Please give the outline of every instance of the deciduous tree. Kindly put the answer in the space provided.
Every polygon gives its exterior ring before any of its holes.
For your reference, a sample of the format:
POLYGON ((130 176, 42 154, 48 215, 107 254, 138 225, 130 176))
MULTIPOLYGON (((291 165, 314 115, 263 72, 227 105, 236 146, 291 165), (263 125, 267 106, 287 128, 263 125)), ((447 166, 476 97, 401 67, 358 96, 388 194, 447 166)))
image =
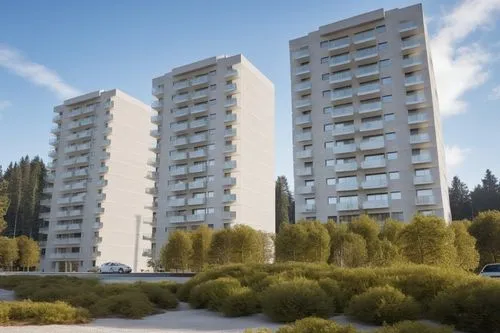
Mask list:
POLYGON ((0 266, 12 269, 13 265, 19 256, 17 244, 16 240, 13 238, 11 238, 0 236, 0 266))
POLYGON ((257 231, 250 227, 245 225, 236 225, 234 228, 230 229, 231 233, 231 263, 258 263, 263 257, 263 248, 262 239, 257 231))
POLYGON ((365 239, 361 236, 350 231, 345 224, 338 224, 330 220, 326 225, 330 238, 330 253, 328 263, 343 267, 358 267, 363 266, 367 263, 368 257, 367 247, 365 239))
POLYGON ((209 250, 209 264, 215 264, 222 265, 230 263, 232 258, 232 234, 230 229, 222 229, 214 232, 212 237, 212 241, 209 250))
POLYGON ((500 211, 488 211, 484 212, 481 212, 473 221, 469 229, 470 234, 477 240, 476 247, 480 254, 480 261, 482 265, 489 263, 495 263, 500 261, 500 211))
POLYGON ((18 266, 24 270, 33 267, 37 266, 40 258, 40 249, 38 243, 32 239, 24 235, 16 238, 18 250, 19 251, 18 266))
POLYGON ((454 245, 456 249, 457 253, 457 266, 465 270, 472 271, 476 269, 479 263, 479 254, 476 248, 476 239, 469 234, 467 227, 467 222, 463 222, 457 221, 458 222, 453 222, 450 226, 454 233, 454 245))
POLYGON ((188 269, 190 265, 190 260, 193 253, 191 236, 186 232, 181 230, 177 230, 172 232, 169 236, 167 244, 162 248, 161 253, 161 263, 163 267, 167 270, 175 269, 184 271, 188 269))
POLYGON ((191 233, 192 239, 192 249, 193 247, 192 262, 193 270, 197 271, 201 271, 205 265, 209 263, 208 255, 213 233, 212 229, 205 225, 201 225, 201 226, 191 233))

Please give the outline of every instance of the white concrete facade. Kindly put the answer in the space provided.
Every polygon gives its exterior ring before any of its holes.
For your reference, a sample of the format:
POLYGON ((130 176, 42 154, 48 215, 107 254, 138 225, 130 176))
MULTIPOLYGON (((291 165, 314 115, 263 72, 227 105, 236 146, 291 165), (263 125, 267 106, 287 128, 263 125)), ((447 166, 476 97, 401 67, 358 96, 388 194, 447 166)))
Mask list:
POLYGON ((157 97, 152 106, 158 113, 151 118, 158 127, 150 133, 158 141, 151 149, 157 156, 149 162, 153 169, 147 176, 155 181, 155 186, 147 191, 153 195, 152 214, 153 233, 152 256, 157 257, 161 247, 167 240, 169 231, 177 229, 192 230, 202 224, 218 229, 243 224, 268 232, 274 232, 274 85, 242 55, 210 58, 176 68, 164 75, 153 79, 153 95, 157 97))
POLYGON ((47 235, 42 244, 42 254, 41 269, 46 272, 63 271, 77 271, 84 272, 107 261, 116 261, 129 265, 135 271, 145 270, 147 258, 142 252, 149 249, 148 235, 151 231, 143 224, 143 218, 150 212, 144 208, 151 201, 144 189, 152 185, 152 181, 142 177, 147 171, 147 160, 153 155, 148 149, 154 141, 149 135, 150 127, 149 106, 118 90, 93 92, 67 100, 54 108, 55 115, 53 120, 56 125, 51 131, 56 137, 50 141, 54 148, 48 155, 53 158, 48 178, 49 184, 44 190, 47 198, 41 201, 44 206, 50 207, 50 211, 39 216, 45 221, 39 232, 47 235))
POLYGON ((451 221, 439 111, 431 58, 421 4, 387 11, 381 9, 323 26, 307 35, 290 41, 294 147, 294 167, 296 219, 314 219, 347 222, 365 212, 380 221, 390 217, 408 222, 416 214, 434 214, 451 221))

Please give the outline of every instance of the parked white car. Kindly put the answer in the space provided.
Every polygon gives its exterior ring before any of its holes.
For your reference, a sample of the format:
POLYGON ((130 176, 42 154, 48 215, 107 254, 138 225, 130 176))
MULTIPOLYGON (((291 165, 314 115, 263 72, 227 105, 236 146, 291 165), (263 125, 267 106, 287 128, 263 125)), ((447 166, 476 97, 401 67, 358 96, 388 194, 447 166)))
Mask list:
POLYGON ((100 266, 99 271, 101 273, 131 273, 132 270, 130 266, 116 262, 106 262, 100 266))
POLYGON ((481 276, 492 277, 496 278, 500 278, 500 263, 496 263, 494 264, 488 264, 484 266, 480 273, 481 276))

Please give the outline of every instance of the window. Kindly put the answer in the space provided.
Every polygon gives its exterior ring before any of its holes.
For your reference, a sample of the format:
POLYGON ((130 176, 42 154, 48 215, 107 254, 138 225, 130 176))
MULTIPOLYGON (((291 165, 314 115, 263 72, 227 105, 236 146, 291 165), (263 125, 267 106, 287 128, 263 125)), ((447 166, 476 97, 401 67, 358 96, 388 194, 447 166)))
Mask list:
POLYGON ((331 141, 327 141, 329 142, 325 142, 325 149, 331 149, 335 146, 335 142, 331 141))
POLYGON ((325 114, 329 114, 333 113, 333 108, 331 107, 324 107, 323 109, 323 113, 325 114))
POLYGON ((387 122, 395 120, 395 116, 394 113, 389 113, 391 114, 385 114, 384 116, 384 120, 387 122))
POLYGON ((384 95, 386 96, 382 96, 382 102, 392 102, 392 95, 384 95))
POLYGON ((389 75, 388 77, 384 77, 381 79, 381 83, 384 85, 388 85, 392 84, 392 79, 389 75))
POLYGON ((397 191, 398 192, 391 192, 391 200, 400 200, 401 198, 401 192, 397 191))
POLYGON ((328 123, 330 124, 325 124, 324 127, 324 132, 328 132, 333 130, 333 126, 334 127, 332 123, 328 123))
POLYGON ((214 196, 214 192, 213 191, 209 191, 208 193, 207 191, 207 198, 213 198, 214 196))
POLYGON ((216 99, 213 99, 209 100, 209 105, 215 105, 216 103, 216 99))
POLYGON ((216 89, 216 84, 212 84, 214 85, 210 85, 210 87, 209 87, 211 91, 217 90, 216 89))
POLYGON ((385 173, 381 173, 379 174, 374 174, 366 175, 365 178, 366 181, 377 181, 382 180, 382 181, 386 180, 386 175, 385 173))
POLYGON ((320 43, 320 47, 323 48, 328 48, 329 44, 329 41, 321 41, 320 43))
POLYGON ((321 64, 324 64, 329 62, 329 57, 325 57, 321 58, 321 64))
POLYGON ((381 25, 376 27, 376 32, 378 33, 382 33, 386 32, 386 27, 385 25, 381 25))
POLYGON ((325 166, 328 167, 333 167, 335 164, 335 160, 333 159, 329 159, 325 161, 325 166))
POLYGON ((331 93, 331 91, 329 90, 324 90, 326 91, 322 91, 322 96, 325 97, 329 98, 331 93))
POLYGON ((306 187, 312 186, 311 187, 315 185, 314 182, 314 180, 305 180, 304 184, 305 184, 306 187))
POLYGON ((421 190, 417 190, 417 197, 425 197, 432 196, 433 194, 433 193, 432 189, 425 189, 421 190))
POLYGON ((394 132, 389 132, 391 133, 387 133, 385 134, 386 140, 395 140, 396 138, 396 133, 394 132))
POLYGON ((398 155, 397 152, 391 152, 387 153, 387 159, 389 160, 393 160, 397 159, 398 155))
POLYGON ((357 177, 355 176, 348 176, 346 177, 339 177, 338 179, 338 183, 341 184, 353 184, 357 183, 357 177))
POLYGON ((209 159, 207 165, 210 166, 214 166, 215 164, 215 160, 213 159, 210 160, 209 159))
POLYGON ((347 204, 357 204, 358 202, 358 196, 345 196, 343 197, 339 197, 338 203, 347 204))
POLYGON ((391 214, 391 218, 395 220, 402 221, 404 221, 404 216, 403 212, 392 212, 391 214))
POLYGON ((213 214, 215 213, 215 209, 213 207, 209 207, 208 209, 207 207, 206 213, 209 214, 213 214))
POLYGON ((308 205, 315 205, 315 198, 306 198, 305 200, 305 204, 308 205))
POLYGON ((395 171, 396 172, 389 172, 389 178, 392 180, 396 180, 400 179, 400 175, 399 172, 395 171))
POLYGON ((325 81, 329 80, 330 73, 326 73, 322 74, 322 80, 325 81))
POLYGON ((208 150, 215 150, 215 144, 209 144, 207 147, 208 150))
POLYGON ((380 68, 385 68, 391 66, 391 60, 389 59, 382 59, 384 60, 380 60, 380 68))
POLYGON ((327 200, 329 201, 327 201, 329 205, 333 205, 336 204, 336 197, 330 196, 329 196, 327 200))
POLYGON ((330 186, 334 186, 336 183, 336 182, 335 178, 327 178, 326 180, 326 184, 330 186))
POLYGON ((419 211, 418 213, 424 216, 430 216, 435 215, 435 212, 432 210, 421 210, 423 211, 419 211))
POLYGON ((378 50, 381 51, 386 50, 388 47, 388 43, 386 42, 382 42, 378 44, 378 50))
POLYGON ((415 175, 418 176, 427 176, 431 174, 430 169, 418 169, 416 170, 415 171, 415 175))
POLYGON ((388 199, 388 194, 384 193, 381 193, 377 194, 368 194, 367 197, 367 201, 387 201, 388 199))

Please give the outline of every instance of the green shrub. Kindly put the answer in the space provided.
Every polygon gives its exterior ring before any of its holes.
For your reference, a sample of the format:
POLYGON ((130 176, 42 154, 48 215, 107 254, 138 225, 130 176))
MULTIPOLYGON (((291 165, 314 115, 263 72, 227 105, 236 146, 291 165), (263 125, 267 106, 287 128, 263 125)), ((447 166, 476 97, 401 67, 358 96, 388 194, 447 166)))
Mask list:
POLYGON ((128 318, 138 319, 148 315, 154 314, 155 310, 153 305, 145 294, 138 292, 131 291, 106 297, 101 299, 90 308, 91 313, 96 317, 101 317, 116 316, 128 318))
POLYGON ((227 297, 232 293, 232 290, 241 287, 240 283, 237 279, 226 277, 201 283, 192 289, 189 299, 189 304, 194 308, 206 308, 215 311, 220 311, 224 300, 227 297))
POLYGON ((1 303, 0 318, 0 322, 7 323, 40 324, 75 324, 88 322, 89 318, 88 311, 83 309, 75 308, 63 302, 48 303, 44 302, 18 301, 20 302, 5 302, 1 303))
POLYGON ((456 328, 473 333, 487 332, 492 333, 500 333, 500 281, 486 280, 478 281, 465 285, 457 287, 451 290, 444 291, 437 296, 431 304, 430 309, 431 316, 442 323, 454 325, 456 328))
POLYGON ((232 289, 230 294, 223 300, 222 305, 220 310, 225 316, 232 317, 238 317, 251 315, 259 312, 259 306, 260 308, 259 300, 256 293, 247 287, 238 288, 232 289))
POLYGON ((158 284, 148 283, 137 283, 136 287, 148 297, 149 301, 156 305, 158 307, 164 309, 173 309, 177 308, 178 304, 177 298, 173 295, 168 287, 162 286, 158 284))
POLYGON ((361 321, 375 324, 392 323, 404 320, 409 320, 418 318, 420 311, 420 305, 410 296, 406 296, 400 291, 388 285, 383 287, 374 287, 359 295, 353 297, 350 302, 346 310, 347 314, 361 321))
POLYGON ((304 279, 299 279, 272 285, 262 293, 262 305, 263 313, 276 322, 289 322, 311 316, 326 317, 334 312, 333 303, 329 300, 328 296, 323 289, 319 286, 318 282, 304 279))
POLYGON ((426 324, 417 322, 407 321, 403 321, 391 326, 386 326, 382 328, 375 331, 375 333, 453 333, 453 329, 450 327, 443 327, 433 326, 426 324))
POLYGON ((259 328, 255 329, 245 329, 244 333, 273 333, 273 330, 266 328, 259 328))
POLYGON ((278 329, 277 333, 356 333, 357 331, 351 326, 342 326, 332 321, 320 318, 308 317, 297 321, 291 325, 287 325, 279 329, 278 329))
POLYGON ((349 300, 348 296, 342 289, 338 282, 330 278, 323 278, 318 281, 319 285, 326 293, 333 303, 334 307, 337 312, 342 313, 347 305, 349 300))
POLYGON ((199 282, 197 278, 200 274, 198 274, 198 275, 182 284, 179 286, 176 292, 176 296, 180 302, 189 302, 190 295, 193 288, 195 287, 203 281, 199 282))

